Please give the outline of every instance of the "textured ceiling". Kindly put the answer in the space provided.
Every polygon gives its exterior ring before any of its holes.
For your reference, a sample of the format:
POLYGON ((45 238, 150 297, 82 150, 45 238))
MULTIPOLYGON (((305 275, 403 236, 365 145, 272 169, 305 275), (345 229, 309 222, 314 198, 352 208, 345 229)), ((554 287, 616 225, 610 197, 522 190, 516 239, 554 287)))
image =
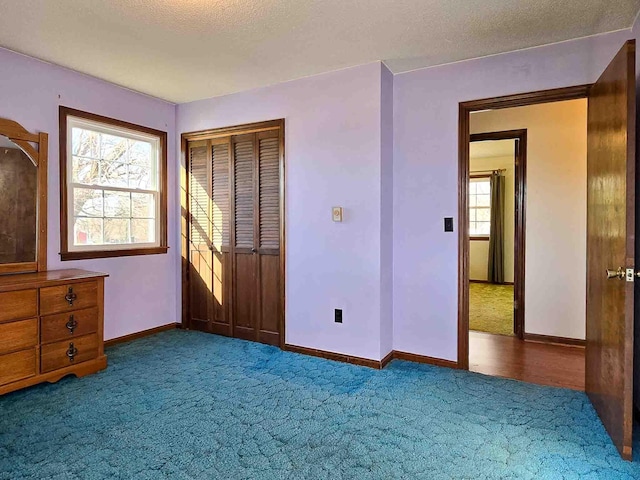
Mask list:
POLYGON ((513 156, 515 155, 515 140, 498 140, 494 141, 490 141, 470 142, 470 158, 474 159, 498 157, 513 156))
POLYGON ((173 102, 183 102, 230 93, 383 59, 394 73, 590 35, 630 27, 640 6, 639 0, 241 0, 0 0, 0 42, 1 46, 89 74, 173 102))

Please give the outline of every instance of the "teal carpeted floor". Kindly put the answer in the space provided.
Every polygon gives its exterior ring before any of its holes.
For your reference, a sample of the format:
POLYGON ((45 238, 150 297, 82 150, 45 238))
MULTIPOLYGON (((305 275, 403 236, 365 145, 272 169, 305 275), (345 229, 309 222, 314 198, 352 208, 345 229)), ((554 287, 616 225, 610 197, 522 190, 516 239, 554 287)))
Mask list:
POLYGON ((69 378, 53 385, 43 385, 0 397, 0 479, 71 479, 397 479, 621 479, 640 478, 640 464, 621 461, 584 393, 539 386, 442 368, 395 361, 380 371, 284 352, 272 347, 195 332, 171 331, 109 349, 109 368, 105 372, 81 379, 69 378))

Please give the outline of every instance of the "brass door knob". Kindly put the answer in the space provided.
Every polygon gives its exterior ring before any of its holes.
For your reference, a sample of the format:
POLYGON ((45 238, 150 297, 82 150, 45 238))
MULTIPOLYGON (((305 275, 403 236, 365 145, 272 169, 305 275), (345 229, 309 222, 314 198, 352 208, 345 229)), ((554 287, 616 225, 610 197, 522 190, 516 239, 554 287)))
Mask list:
POLYGON ((607 279, 614 279, 612 278, 624 279, 626 274, 625 270, 621 267, 620 266, 617 270, 613 270, 609 269, 606 270, 607 275, 607 279))

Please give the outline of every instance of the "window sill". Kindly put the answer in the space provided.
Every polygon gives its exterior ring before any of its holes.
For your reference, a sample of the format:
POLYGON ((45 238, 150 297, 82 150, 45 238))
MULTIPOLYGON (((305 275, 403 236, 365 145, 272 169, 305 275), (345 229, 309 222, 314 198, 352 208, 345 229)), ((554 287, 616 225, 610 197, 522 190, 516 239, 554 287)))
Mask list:
POLYGON ((470 241, 489 241, 491 237, 487 236, 470 236, 470 241))
POLYGON ((61 261, 79 260, 103 258, 109 258, 129 256, 163 254, 167 253, 169 247, 161 246, 162 247, 140 248, 136 248, 117 250, 82 251, 70 252, 60 252, 61 261))

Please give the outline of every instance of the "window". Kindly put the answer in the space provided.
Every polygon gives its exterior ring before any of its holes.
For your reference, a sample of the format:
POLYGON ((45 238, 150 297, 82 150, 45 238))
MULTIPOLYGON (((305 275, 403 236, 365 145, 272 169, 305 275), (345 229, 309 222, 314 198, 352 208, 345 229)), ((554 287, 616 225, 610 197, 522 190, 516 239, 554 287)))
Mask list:
POLYGON ((469 202, 469 234, 471 238, 488 239, 490 232, 491 198, 490 177, 485 176, 481 177, 473 177, 470 179, 469 202))
POLYGON ((66 260, 160 253, 167 253, 166 223, 166 133, 159 131, 67 108, 60 106, 61 208, 61 258, 66 260))

